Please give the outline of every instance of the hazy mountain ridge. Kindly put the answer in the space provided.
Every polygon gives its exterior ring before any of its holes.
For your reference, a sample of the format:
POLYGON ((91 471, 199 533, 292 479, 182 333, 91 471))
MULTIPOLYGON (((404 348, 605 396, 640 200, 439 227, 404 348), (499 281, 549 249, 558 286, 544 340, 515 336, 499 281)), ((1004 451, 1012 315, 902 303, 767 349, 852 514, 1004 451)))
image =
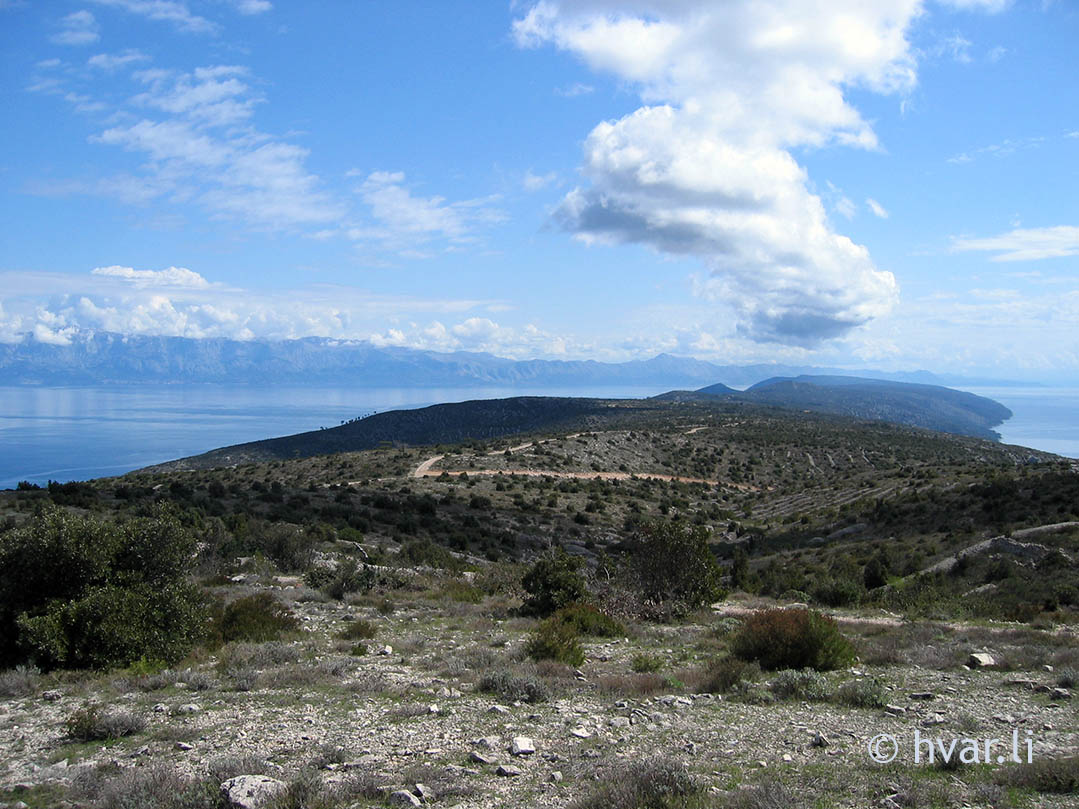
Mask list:
POLYGON ((17 343, 0 343, 0 384, 84 385, 170 383, 311 384, 416 387, 491 385, 558 386, 647 385, 689 387, 720 381, 733 386, 748 386, 770 377, 809 374, 855 374, 861 377, 930 384, 1005 385, 1004 381, 940 376, 924 371, 891 373, 869 370, 847 371, 841 369, 765 364, 738 366, 661 354, 648 360, 609 363, 592 360, 514 360, 476 352, 438 352, 396 347, 378 347, 368 342, 314 337, 279 341, 140 336, 90 331, 76 336, 68 345, 44 343, 29 338, 17 343))

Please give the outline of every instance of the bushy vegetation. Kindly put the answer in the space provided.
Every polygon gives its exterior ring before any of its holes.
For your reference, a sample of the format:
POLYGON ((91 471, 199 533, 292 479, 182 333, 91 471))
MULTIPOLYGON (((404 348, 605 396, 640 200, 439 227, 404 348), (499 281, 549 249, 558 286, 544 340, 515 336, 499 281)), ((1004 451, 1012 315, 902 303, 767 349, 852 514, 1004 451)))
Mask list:
POLYGON ((89 704, 75 711, 65 722, 65 731, 70 738, 82 742, 114 739, 135 734, 146 728, 146 719, 128 712, 119 710, 108 710, 97 704, 89 704))
POLYGON ((186 580, 196 549, 193 535, 168 508, 157 508, 152 514, 119 522, 78 516, 56 506, 45 506, 24 525, 0 535, 0 663, 9 664, 32 660, 43 668, 105 668, 126 665, 143 657, 172 663, 183 657, 204 634, 208 615, 205 600, 196 586, 186 580))
POLYGON ((534 660, 552 660, 574 666, 579 666, 585 661, 585 655, 578 634, 572 625, 551 617, 541 622, 529 638, 525 646, 528 656, 534 660))
POLYGON ((222 642, 245 641, 256 643, 277 640, 283 633, 295 631, 300 624, 287 606, 279 601, 272 594, 263 592, 241 598, 229 603, 224 609, 217 623, 219 638, 222 642))
POLYGON ((572 809, 609 809, 614 806, 620 809, 688 809, 699 805, 705 789, 690 774, 685 766, 671 759, 661 758, 624 765, 601 780, 592 794, 571 804, 572 809))
POLYGON ((583 560, 571 556, 561 547, 556 551, 549 553, 535 562, 522 578, 522 585, 527 595, 521 608, 522 614, 545 618, 560 609, 587 600, 586 582, 580 572, 583 560))
POLYGON ((568 625, 579 635, 606 638, 620 637, 626 634, 626 628, 622 623, 609 616, 594 606, 587 604, 574 604, 557 610, 551 617, 554 621, 568 625))
POLYGON ((682 614, 703 605, 723 598, 726 593, 721 584, 722 571, 708 544, 708 534, 703 526, 686 524, 682 522, 657 520, 643 524, 629 545, 628 570, 631 587, 642 600, 646 610, 658 610, 663 613, 682 614))
POLYGON ((747 617, 732 642, 732 652, 741 659, 756 662, 765 670, 812 668, 818 671, 830 671, 850 664, 854 658, 853 646, 840 632, 834 620, 817 612, 801 608, 791 609, 773 608, 757 612, 747 617))
POLYGON ((769 690, 779 699, 796 699, 812 701, 825 701, 831 696, 831 689, 826 678, 813 669, 796 670, 788 669, 780 671, 769 684, 769 690))
POLYGON ((549 690, 542 680, 535 677, 522 676, 503 670, 497 670, 484 675, 480 680, 477 686, 479 691, 493 694, 500 696, 508 701, 518 701, 532 703, 544 702, 550 697, 549 690))

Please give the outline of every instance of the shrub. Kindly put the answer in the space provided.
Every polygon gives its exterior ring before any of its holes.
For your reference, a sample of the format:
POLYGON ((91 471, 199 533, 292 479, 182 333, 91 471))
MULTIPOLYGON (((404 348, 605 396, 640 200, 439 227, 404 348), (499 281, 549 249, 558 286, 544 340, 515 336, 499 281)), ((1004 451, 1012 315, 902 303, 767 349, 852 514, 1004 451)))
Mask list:
POLYGON ((703 786, 693 779, 684 765, 670 759, 659 758, 624 766, 604 778, 593 794, 570 805, 574 809, 607 809, 612 806, 621 809, 686 809, 697 804, 704 791, 703 786))
POLYGON ((259 593, 232 601, 225 609, 220 619, 220 638, 226 642, 238 641, 263 642, 277 640, 283 633, 297 630, 299 623, 287 606, 268 593, 259 593))
POLYGON ((1064 688, 1073 688, 1079 685, 1079 669, 1073 668, 1063 668, 1057 674, 1057 686, 1064 688))
POLYGON ((98 704, 89 704, 73 713, 65 722, 65 729, 69 737, 82 742, 121 738, 142 731, 146 726, 146 720, 129 712, 119 711, 106 711, 98 704))
POLYGON ((853 646, 840 632, 833 619, 816 612, 804 609, 784 609, 774 608, 756 612, 746 618, 741 629, 732 641, 732 653, 744 660, 758 662, 763 669, 810 668, 820 671, 834 670, 849 664, 854 658, 853 646))
POLYGON ((30 695, 37 689, 40 678, 40 673, 35 667, 18 666, 11 670, 0 672, 0 698, 18 698, 30 695))
POLYGON ((526 652, 533 660, 553 660, 573 666, 580 666, 585 660, 584 652, 580 644, 578 635, 571 625, 550 618, 543 621, 531 635, 526 645, 526 652))
POLYGON ((321 590, 328 596, 336 600, 343 600, 349 593, 369 591, 376 583, 378 578, 373 568, 366 564, 362 565, 352 558, 345 558, 340 561, 336 569, 326 582, 320 585, 321 590))
POLYGON ((635 654, 631 661, 631 667, 634 672, 639 673, 648 673, 657 671, 664 666, 664 661, 661 657, 647 653, 642 653, 635 654))
POLYGON ((521 609, 522 614, 540 617, 546 617, 560 609, 584 600, 586 596, 585 582, 579 571, 582 564, 581 560, 566 553, 564 549, 560 548, 555 552, 545 556, 535 562, 522 578, 522 585, 527 595, 521 609))
POLYGON ((812 701, 822 701, 828 699, 831 692, 826 678, 812 669, 798 670, 788 669, 779 672, 769 685, 769 690, 779 699, 800 699, 812 701))
POLYGON ((998 784, 1036 790, 1041 793, 1074 794, 1079 793, 1079 755, 1061 758, 1039 758, 1030 763, 1024 763, 1001 769, 996 774, 995 779, 998 784))
POLYGON ((0 663, 18 663, 30 658, 45 668, 105 668, 123 666, 143 657, 170 662, 179 661, 204 635, 208 612, 200 590, 186 580, 197 547, 193 536, 167 507, 160 507, 150 515, 116 523, 74 515, 51 504, 42 508, 24 526, 0 535, 0 663))
POLYGON ((631 584, 646 604, 660 606, 666 611, 683 614, 703 605, 723 598, 727 594, 721 585, 722 571, 708 545, 708 534, 703 526, 693 526, 678 522, 655 521, 644 525, 633 541, 629 559, 629 572, 631 584))
POLYGON ((477 687, 481 692, 496 694, 509 701, 517 701, 535 703, 546 701, 549 696, 549 691, 546 685, 538 679, 516 675, 506 671, 496 671, 485 675, 480 681, 477 687))
POLYGON ((378 630, 373 623, 364 619, 356 619, 349 622, 343 630, 337 636, 344 640, 366 640, 375 638, 378 630))
POLYGON ((733 689, 741 683, 754 680, 760 676, 760 666, 755 663, 750 663, 732 656, 725 656, 713 660, 705 670, 700 682, 700 691, 710 693, 727 693, 733 689))
POLYGON ((625 636, 626 629, 622 624, 593 606, 586 604, 574 604, 560 609, 552 615, 552 619, 572 627, 574 631, 581 635, 605 638, 625 636))
POLYGON ((867 708, 878 708, 884 706, 886 694, 883 684, 877 679, 860 678, 842 683, 837 690, 834 697, 836 702, 852 707, 867 708))

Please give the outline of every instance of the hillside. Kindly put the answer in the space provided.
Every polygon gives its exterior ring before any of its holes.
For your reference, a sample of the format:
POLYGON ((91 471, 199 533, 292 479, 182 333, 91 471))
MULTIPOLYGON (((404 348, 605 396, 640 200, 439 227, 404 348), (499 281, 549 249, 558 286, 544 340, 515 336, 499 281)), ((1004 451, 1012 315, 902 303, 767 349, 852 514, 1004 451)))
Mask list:
POLYGON ((804 375, 792 378, 776 377, 759 382, 741 393, 720 384, 701 388, 695 393, 737 401, 750 402, 792 409, 835 414, 861 419, 895 422, 935 430, 996 440, 1000 435, 991 429, 1012 417, 1009 409, 990 399, 940 386, 835 375, 804 375))

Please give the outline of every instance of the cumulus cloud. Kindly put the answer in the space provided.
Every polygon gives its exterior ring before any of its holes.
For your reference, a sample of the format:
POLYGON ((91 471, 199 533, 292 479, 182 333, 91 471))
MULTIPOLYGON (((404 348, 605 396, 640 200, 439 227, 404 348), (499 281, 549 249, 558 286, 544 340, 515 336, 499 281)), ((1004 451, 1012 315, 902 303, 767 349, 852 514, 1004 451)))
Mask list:
POLYGON ((204 289, 210 286, 209 282, 198 273, 186 268, 170 267, 163 270, 137 270, 133 268, 116 265, 96 268, 91 271, 93 275, 120 278, 131 282, 136 288, 157 287, 180 287, 196 289, 204 289))
POLYGON ((954 238, 952 247, 958 251, 983 251, 996 253, 990 260, 998 262, 1046 259, 1079 255, 1079 226, 1056 226, 1052 227, 1029 229, 1016 229, 997 236, 984 238, 954 238))
POLYGON ((60 22, 61 30, 51 37, 51 41, 57 44, 76 46, 92 44, 100 38, 98 24, 93 14, 85 9, 66 15, 60 22))
POLYGON ((820 198, 809 191, 807 174, 790 153, 793 148, 836 144, 875 149, 877 136, 843 94, 852 86, 886 93, 910 89, 915 83, 915 62, 904 32, 921 7, 919 0, 842 1, 814 7, 795 0, 734 0, 720 4, 679 0, 584 0, 572 4, 538 3, 513 24, 518 43, 526 48, 548 43, 578 55, 594 69, 610 72, 637 86, 645 106, 619 120, 599 123, 585 141, 582 174, 589 183, 568 193, 554 219, 584 243, 637 243, 669 255, 698 257, 711 273, 695 286, 701 295, 726 302, 739 315, 739 331, 756 340, 810 345, 833 338, 890 311, 899 293, 893 275, 876 267, 866 249, 833 230, 820 198))

